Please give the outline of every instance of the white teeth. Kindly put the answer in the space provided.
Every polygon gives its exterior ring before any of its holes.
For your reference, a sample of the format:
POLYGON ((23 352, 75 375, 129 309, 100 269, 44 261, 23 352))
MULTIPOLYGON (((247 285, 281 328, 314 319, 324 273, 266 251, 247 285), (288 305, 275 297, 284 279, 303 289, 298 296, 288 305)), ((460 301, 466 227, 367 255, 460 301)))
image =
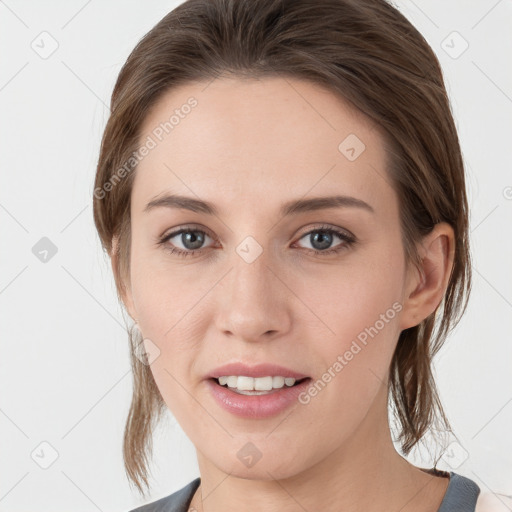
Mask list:
MULTIPOLYGON (((238 376, 236 386, 232 386, 240 390, 247 391, 255 390, 255 381, 256 379, 250 377, 244 376, 238 376)), ((260 380, 262 379, 257 379, 260 380)))
POLYGON ((289 387, 293 386, 296 382, 296 378, 287 378, 280 376, 270 376, 255 378, 244 376, 222 376, 218 378, 219 384, 223 386, 227 384, 228 388, 235 388, 242 391, 270 391, 273 389, 277 389, 281 388, 285 385, 289 387))
POLYGON ((281 388, 284 386, 286 378, 279 376, 275 376, 273 377, 272 378, 272 387, 275 388, 281 388))

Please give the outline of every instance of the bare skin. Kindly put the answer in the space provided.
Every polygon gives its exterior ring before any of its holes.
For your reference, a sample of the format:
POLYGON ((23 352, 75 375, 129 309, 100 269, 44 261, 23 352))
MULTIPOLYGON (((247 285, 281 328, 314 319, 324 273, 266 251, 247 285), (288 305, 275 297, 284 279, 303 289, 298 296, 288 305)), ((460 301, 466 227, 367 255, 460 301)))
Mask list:
POLYGON ((430 475, 406 461, 394 448, 389 430, 387 406, 387 373, 400 332, 419 323, 437 308, 444 294, 453 262, 454 237, 452 227, 442 222, 418 245, 423 272, 406 263, 401 238, 398 199, 386 171, 386 154, 381 133, 371 122, 334 94, 312 83, 281 78, 246 80, 222 78, 208 84, 187 84, 166 93, 148 114, 139 140, 143 141, 192 96, 199 102, 138 164, 131 200, 132 241, 130 274, 124 303, 144 334, 161 352, 150 368, 166 404, 196 448, 202 484, 191 504, 199 511, 301 512, 313 510, 355 512, 437 512, 447 488, 449 479, 430 475), (205 376, 219 365, 234 361, 278 363, 318 380, 366 327, 374 326, 383 313, 387 321, 352 360, 308 404, 298 404, 274 417, 258 420, 238 418, 218 406, 206 386, 205 376), (287 201, 334 195, 348 195, 370 205, 372 209, 348 205, 280 216, 279 209, 287 201), (167 192, 213 203, 219 211, 217 215, 165 207, 143 211, 149 202, 167 192), (179 234, 159 245, 156 241, 185 226, 207 233, 197 253, 183 257, 169 251, 170 247, 190 252, 179 234), (327 226, 355 236, 353 245, 334 234, 329 248, 340 248, 339 253, 315 254, 313 235, 327 226), (337 146, 352 133, 366 146, 352 162, 337 146), (250 235, 263 250, 249 265, 235 249, 250 235), (236 455, 250 441, 261 451, 262 458, 249 469, 236 455))

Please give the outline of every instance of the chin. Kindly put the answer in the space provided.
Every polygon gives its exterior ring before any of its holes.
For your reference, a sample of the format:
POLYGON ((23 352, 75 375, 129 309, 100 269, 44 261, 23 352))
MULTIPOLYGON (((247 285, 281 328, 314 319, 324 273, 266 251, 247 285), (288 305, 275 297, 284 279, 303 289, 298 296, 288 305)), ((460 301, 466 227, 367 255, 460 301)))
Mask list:
POLYGON ((307 464, 304 458, 304 452, 297 447, 287 446, 280 442, 276 450, 269 441, 264 438, 267 434, 262 435, 261 441, 256 440, 240 439, 232 440, 232 444, 224 449, 218 445, 216 450, 207 455, 206 452, 202 452, 214 466, 224 473, 236 478, 265 481, 278 480, 290 478, 307 469, 307 464))
POLYGON ((257 481, 265 481, 284 480, 294 476, 301 470, 292 467, 282 468, 280 464, 275 467, 271 464, 265 464, 261 459, 256 465, 251 468, 243 468, 241 464, 232 467, 220 468, 232 477, 248 480, 257 481))

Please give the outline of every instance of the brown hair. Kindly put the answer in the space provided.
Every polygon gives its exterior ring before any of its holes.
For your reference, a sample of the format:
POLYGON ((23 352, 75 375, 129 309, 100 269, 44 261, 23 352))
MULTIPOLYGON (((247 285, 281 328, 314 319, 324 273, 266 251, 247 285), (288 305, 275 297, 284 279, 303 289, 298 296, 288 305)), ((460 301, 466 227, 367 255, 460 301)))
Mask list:
MULTIPOLYGON (((133 155, 138 148, 140 127, 149 110, 167 90, 190 81, 203 81, 228 76, 254 78, 285 76, 310 81, 328 88, 352 104, 371 119, 384 132, 389 156, 388 173, 399 197, 404 250, 410 263, 419 264, 415 244, 439 222, 445 221, 453 227, 455 235, 454 263, 446 292, 436 311, 418 325, 401 332, 390 368, 388 397, 401 428, 398 439, 405 456, 440 419, 446 429, 452 431, 443 411, 432 372, 432 359, 465 310, 471 286, 471 269, 468 236, 468 211, 462 155, 439 62, 425 39, 397 9, 382 0, 187 0, 168 14, 136 45, 120 72, 111 97, 111 114, 103 135, 95 182, 94 219, 103 247, 112 258, 113 237, 119 239, 118 256, 114 270, 118 297, 122 300, 125 283, 129 283, 130 219, 130 196, 137 162, 133 155)), ((130 353, 134 378, 133 396, 124 434, 123 453, 127 475, 142 494, 144 485, 149 488, 147 463, 152 449, 152 428, 166 408, 149 367, 133 355, 137 341, 130 330, 130 353)))

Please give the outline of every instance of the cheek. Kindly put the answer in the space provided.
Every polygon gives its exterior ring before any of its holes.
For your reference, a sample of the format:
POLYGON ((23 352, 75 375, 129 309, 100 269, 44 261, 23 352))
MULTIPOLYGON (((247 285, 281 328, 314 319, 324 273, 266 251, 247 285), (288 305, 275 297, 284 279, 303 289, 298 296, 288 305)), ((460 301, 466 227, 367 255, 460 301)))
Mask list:
POLYGON ((308 338, 314 345, 315 356, 320 362, 314 385, 302 399, 310 415, 321 418, 327 429, 331 427, 334 444, 350 435, 363 419, 380 392, 384 403, 389 369, 399 333, 399 319, 401 308, 401 287, 400 266, 386 273, 381 265, 363 265, 359 268, 351 267, 349 271, 331 272, 330 280, 319 280, 318 276, 310 276, 310 280, 303 281, 303 296, 308 297, 307 304, 323 322, 316 322, 316 330, 311 329, 308 338))
MULTIPOLYGON (((401 301, 403 284, 402 263, 398 257, 381 253, 377 261, 361 258, 355 263, 346 264, 342 261, 339 265, 335 265, 320 270, 309 272, 302 269, 300 279, 297 275, 297 295, 302 298, 312 311, 324 325, 321 333, 331 338, 341 338, 346 339, 347 335, 354 336, 359 332, 372 325, 397 302, 401 301), (387 263, 394 260, 392 264, 387 263)), ((394 309, 390 314, 392 321, 396 317, 394 309)))
POLYGON ((218 274, 213 272, 204 272, 198 275, 191 266, 172 264, 161 255, 145 254, 140 250, 132 252, 132 288, 133 300, 137 313, 137 320, 145 339, 150 340, 149 345, 158 355, 151 363, 151 371, 162 396, 169 408, 179 416, 181 404, 190 403, 190 395, 183 389, 189 387, 188 383, 195 370, 194 363, 201 353, 201 341, 204 337, 204 322, 207 317, 208 293, 218 280, 218 274))
POLYGON ((198 273, 189 266, 176 263, 170 263, 162 251, 150 251, 146 254, 134 251, 132 262, 132 289, 134 306, 137 312, 139 323, 145 336, 160 340, 168 345, 171 340, 180 344, 180 340, 188 339, 185 333, 189 330, 201 306, 201 299, 207 295, 217 279, 217 274, 213 275, 207 272, 198 273))
MULTIPOLYGON (((361 257, 356 264, 334 266, 321 274, 310 274, 302 281, 298 295, 303 298, 315 316, 310 315, 317 327, 315 335, 311 330, 310 339, 318 342, 315 348, 327 369, 331 367, 331 373, 336 372, 331 366, 342 356, 343 373, 354 383, 369 377, 369 368, 381 379, 385 379, 400 331, 399 326, 400 313, 402 309, 402 262, 399 255, 390 250, 381 250, 378 257, 367 258, 361 257)), ((340 365, 337 365, 337 374, 341 373, 340 365)))

